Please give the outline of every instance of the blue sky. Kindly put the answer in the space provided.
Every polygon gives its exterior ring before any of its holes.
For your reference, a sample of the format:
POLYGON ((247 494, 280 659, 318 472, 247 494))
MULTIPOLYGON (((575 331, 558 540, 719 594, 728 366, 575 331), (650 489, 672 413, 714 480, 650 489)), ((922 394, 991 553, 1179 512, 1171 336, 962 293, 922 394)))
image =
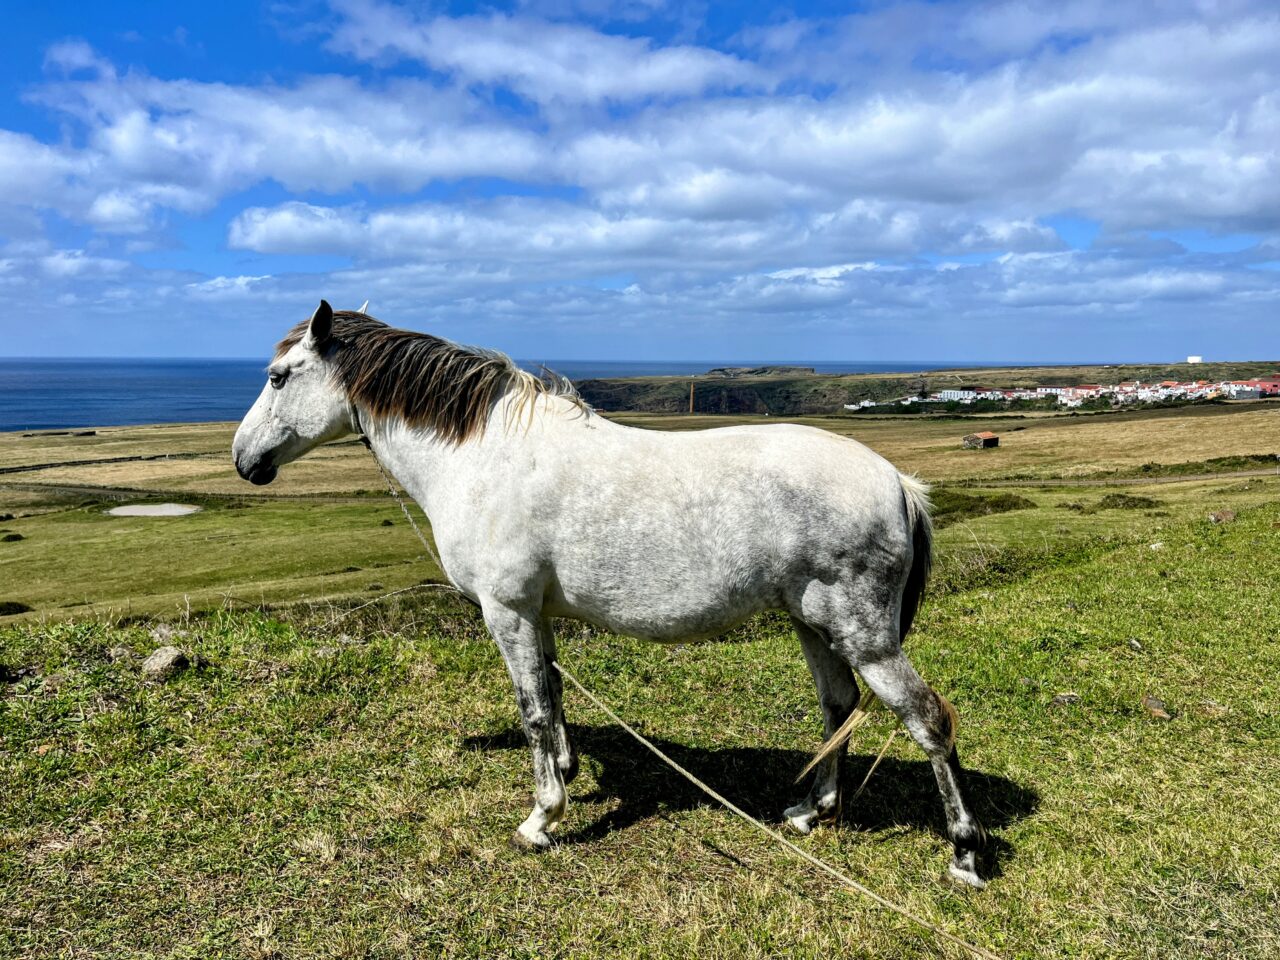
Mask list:
POLYGON ((11 13, 0 47, 0 287, 5 293, 0 356, 258 356, 322 297, 343 308, 371 299, 371 312, 389 322, 542 359, 1044 359, 1276 358, 1280 289, 1280 13, 1271 2, 1062 2, 675 5, 656 0, 553 0, 487 5, 230 1, 216 4, 48 3, 11 13))

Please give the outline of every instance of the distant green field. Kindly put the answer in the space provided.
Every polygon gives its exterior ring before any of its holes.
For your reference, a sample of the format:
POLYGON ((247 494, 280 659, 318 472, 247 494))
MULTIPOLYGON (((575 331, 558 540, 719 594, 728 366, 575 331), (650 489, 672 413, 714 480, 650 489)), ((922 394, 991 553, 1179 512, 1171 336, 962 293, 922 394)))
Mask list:
POLYGON ((111 501, 91 500, 84 505, 43 512, 0 527, 22 530, 23 542, 1 543, 0 568, 8 573, 0 600, 19 601, 42 613, 123 615, 228 606, 242 607, 277 601, 329 597, 369 591, 371 584, 389 590, 439 575, 389 497, 375 502, 231 501, 182 496, 183 502, 204 504, 199 514, 168 518, 107 516, 111 501))

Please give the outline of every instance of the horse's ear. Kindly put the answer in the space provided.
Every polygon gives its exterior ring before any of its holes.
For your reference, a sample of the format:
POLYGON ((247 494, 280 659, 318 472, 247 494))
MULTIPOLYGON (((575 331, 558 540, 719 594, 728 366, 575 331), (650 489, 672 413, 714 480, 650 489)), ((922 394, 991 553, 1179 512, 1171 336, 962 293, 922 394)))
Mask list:
POLYGON ((329 303, 322 299, 312 316, 309 323, 307 338, 311 347, 316 348, 322 346, 329 340, 332 333, 333 312, 329 303))

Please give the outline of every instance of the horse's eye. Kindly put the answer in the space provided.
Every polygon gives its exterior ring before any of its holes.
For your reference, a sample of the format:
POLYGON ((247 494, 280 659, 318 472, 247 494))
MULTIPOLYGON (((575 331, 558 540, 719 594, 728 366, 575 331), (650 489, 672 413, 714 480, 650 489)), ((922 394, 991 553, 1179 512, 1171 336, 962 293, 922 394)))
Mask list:
POLYGON ((288 376, 288 371, 269 371, 269 381, 272 387, 276 389, 280 389, 286 381, 288 376))

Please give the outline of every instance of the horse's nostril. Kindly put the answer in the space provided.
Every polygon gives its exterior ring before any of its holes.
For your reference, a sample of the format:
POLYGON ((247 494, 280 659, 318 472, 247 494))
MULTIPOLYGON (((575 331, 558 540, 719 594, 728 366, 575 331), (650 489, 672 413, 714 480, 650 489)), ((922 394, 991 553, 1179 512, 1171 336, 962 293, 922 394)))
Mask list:
POLYGON ((237 457, 234 461, 238 475, 243 479, 256 485, 266 485, 274 480, 278 472, 276 467, 268 461, 260 461, 247 466, 237 457))
POLYGON ((278 472, 276 467, 270 463, 265 464, 259 463, 250 470, 245 477, 250 482, 255 485, 265 485, 271 483, 275 478, 278 472))

